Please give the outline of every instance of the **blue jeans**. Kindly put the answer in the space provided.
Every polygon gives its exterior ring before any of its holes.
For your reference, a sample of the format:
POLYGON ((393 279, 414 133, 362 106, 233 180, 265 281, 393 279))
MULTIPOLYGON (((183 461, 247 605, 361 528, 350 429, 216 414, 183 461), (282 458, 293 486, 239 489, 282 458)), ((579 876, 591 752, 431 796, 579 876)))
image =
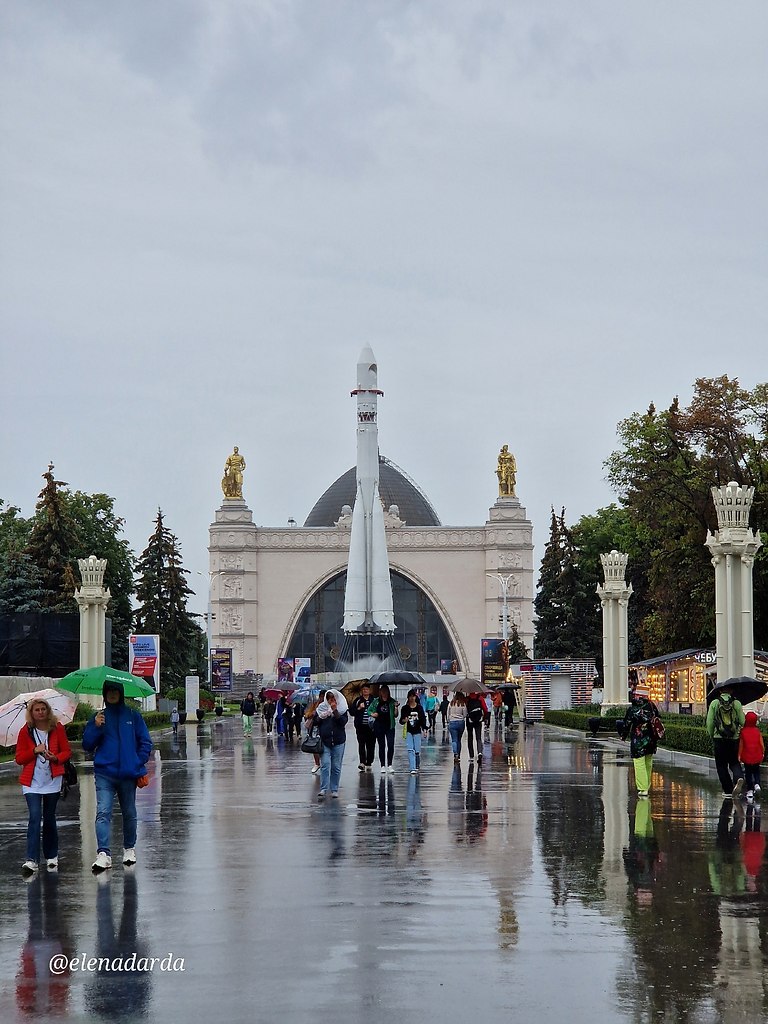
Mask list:
POLYGON ((343 758, 345 749, 345 743, 333 745, 333 747, 323 746, 320 762, 321 767, 320 778, 320 791, 338 792, 343 758))
POLYGON ((123 848, 130 849, 135 848, 137 836, 137 818, 135 801, 136 795, 136 779, 125 779, 116 781, 99 774, 94 775, 95 782, 97 809, 95 827, 98 852, 110 853, 111 822, 114 799, 117 795, 122 814, 123 822, 123 848))
POLYGON ((40 835, 42 822, 42 846, 44 859, 51 859, 58 856, 58 837, 56 821, 56 807, 61 793, 56 792, 49 794, 27 793, 25 797, 29 811, 29 817, 27 835, 27 860, 38 864, 40 857, 40 835))
POLYGON ((409 766, 412 772, 418 767, 422 738, 421 733, 415 733, 407 732, 406 737, 406 744, 409 760, 409 766))
POLYGON ((462 739, 465 728, 465 722, 458 720, 449 722, 448 726, 453 752, 456 757, 461 755, 462 739))

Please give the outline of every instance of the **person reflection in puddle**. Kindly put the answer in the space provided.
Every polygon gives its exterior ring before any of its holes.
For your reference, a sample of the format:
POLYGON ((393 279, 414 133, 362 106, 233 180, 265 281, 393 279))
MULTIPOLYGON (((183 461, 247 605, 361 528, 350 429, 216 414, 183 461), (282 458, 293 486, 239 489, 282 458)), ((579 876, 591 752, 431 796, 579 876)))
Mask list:
POLYGON ((475 842, 485 835, 488 825, 487 799, 481 788, 482 770, 478 765, 476 779, 473 765, 469 766, 467 778, 466 811, 466 836, 469 843, 475 842))
MULTIPOLYGON (((139 943, 137 929, 137 880, 132 869, 124 875, 123 903, 119 926, 115 929, 110 876, 104 875, 98 876, 97 909, 97 936, 95 956, 113 961, 119 957, 128 962, 133 953, 137 962, 150 955, 146 942, 139 943)), ((107 1021, 129 1017, 147 1018, 151 994, 151 977, 148 970, 98 969, 86 985, 85 1002, 87 1009, 107 1021)))
POLYGON ((70 982, 70 969, 60 974, 52 974, 49 966, 51 958, 58 954, 71 958, 75 953, 73 945, 60 923, 58 900, 58 874, 46 872, 42 877, 36 874, 29 880, 27 895, 29 924, 27 939, 21 951, 19 968, 16 978, 16 1002, 21 1015, 30 1018, 67 1018, 70 982))
POLYGON ((635 816, 629 844, 622 853, 626 874, 633 888, 638 908, 651 907, 658 868, 662 860, 655 834, 650 804, 646 801, 638 801, 635 810, 635 816))
POLYGON ((765 854, 766 842, 766 836, 761 830, 761 809, 759 805, 751 805, 747 807, 745 819, 745 828, 739 837, 744 865, 747 876, 747 891, 754 893, 760 891, 759 878, 765 854))

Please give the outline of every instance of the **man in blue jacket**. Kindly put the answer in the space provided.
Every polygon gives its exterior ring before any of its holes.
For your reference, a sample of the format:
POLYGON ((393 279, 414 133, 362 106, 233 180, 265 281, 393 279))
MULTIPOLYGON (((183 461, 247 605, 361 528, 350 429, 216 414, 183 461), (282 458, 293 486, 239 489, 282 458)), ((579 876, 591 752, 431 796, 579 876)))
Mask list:
POLYGON ((136 863, 137 820, 135 798, 138 779, 147 773, 146 763, 152 749, 152 742, 146 725, 141 715, 125 705, 123 686, 109 681, 102 690, 106 707, 90 719, 84 730, 82 743, 84 751, 93 752, 94 773, 97 805, 95 826, 97 843, 97 857, 91 868, 96 874, 111 868, 110 839, 113 804, 116 795, 122 812, 124 842, 123 863, 130 866, 136 863))

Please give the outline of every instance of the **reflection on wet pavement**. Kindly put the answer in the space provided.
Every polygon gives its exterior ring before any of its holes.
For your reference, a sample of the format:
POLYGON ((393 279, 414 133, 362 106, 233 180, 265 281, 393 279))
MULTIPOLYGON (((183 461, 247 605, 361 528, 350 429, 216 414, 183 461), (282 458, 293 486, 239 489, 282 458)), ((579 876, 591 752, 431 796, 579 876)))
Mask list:
MULTIPOLYGON (((533 1021, 766 1021, 768 936, 765 842, 759 804, 723 803, 716 781, 671 767, 655 771, 650 801, 635 798, 626 751, 534 726, 487 738, 483 763, 455 765, 447 737, 430 738, 423 749, 421 774, 410 776, 404 749, 397 747, 394 775, 359 771, 350 746, 339 799, 318 805, 310 758, 276 737, 243 738, 239 721, 222 720, 160 736, 149 787, 139 792, 139 864, 93 877, 95 798, 90 774, 60 807, 60 871, 22 881, 26 809, 13 773, 0 774, 0 1021, 202 1020, 316 1022, 533 1021), (69 966, 53 976, 48 964, 57 955, 69 966)), ((116 814, 114 848, 119 850, 119 818, 116 814)))

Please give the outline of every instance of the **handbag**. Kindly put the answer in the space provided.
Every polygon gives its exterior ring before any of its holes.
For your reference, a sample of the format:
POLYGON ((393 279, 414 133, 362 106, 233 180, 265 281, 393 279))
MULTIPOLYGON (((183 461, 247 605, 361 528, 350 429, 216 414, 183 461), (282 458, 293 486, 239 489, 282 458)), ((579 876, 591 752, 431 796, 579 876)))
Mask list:
POLYGON ((320 756, 323 750, 323 742, 318 732, 314 732, 314 728, 309 731, 301 744, 300 749, 304 752, 315 755, 320 756))
POLYGON ((652 722, 652 728, 656 738, 660 740, 664 738, 665 734, 665 727, 659 716, 655 716, 652 722))
POLYGON ((63 782, 68 787, 76 786, 79 782, 76 768, 70 758, 64 762, 63 782))

